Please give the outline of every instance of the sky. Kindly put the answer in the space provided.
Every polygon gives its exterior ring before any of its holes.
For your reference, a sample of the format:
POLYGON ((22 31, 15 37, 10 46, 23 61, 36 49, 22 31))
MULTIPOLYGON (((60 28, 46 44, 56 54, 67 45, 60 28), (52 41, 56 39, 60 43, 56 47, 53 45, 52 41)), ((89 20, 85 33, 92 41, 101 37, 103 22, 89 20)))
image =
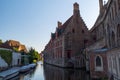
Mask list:
POLYGON ((4 43, 7 40, 16 40, 25 45, 26 45, 27 48, 33 47, 34 48, 39 52, 41 52, 50 39, 51 32, 55 32, 55 30, 57 26, 57 22, 59 21, 63 23, 70 17, 73 15, 73 5, 76 1, 79 4, 80 14, 89 29, 93 26, 96 20, 99 13, 99 0, 0 0, 0 39, 2 39, 4 43))

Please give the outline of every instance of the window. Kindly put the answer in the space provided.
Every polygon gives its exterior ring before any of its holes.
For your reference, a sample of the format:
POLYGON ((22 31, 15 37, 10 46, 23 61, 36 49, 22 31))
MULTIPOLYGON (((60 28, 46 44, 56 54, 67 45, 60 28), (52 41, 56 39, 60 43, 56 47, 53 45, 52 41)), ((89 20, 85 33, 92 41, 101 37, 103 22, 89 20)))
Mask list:
POLYGON ((117 33, 119 39, 120 37, 120 24, 118 24, 117 29, 117 33))
POLYGON ((119 59, 119 72, 120 70, 120 57, 119 59))
POLYGON ((112 42, 113 48, 115 45, 115 35, 113 31, 112 32, 112 42))
POLYGON ((84 41, 84 44, 87 44, 88 42, 88 40, 86 38, 84 41))
POLYGON ((86 47, 88 43, 88 40, 86 38, 84 41, 84 47, 86 47))
POLYGON ((115 1, 114 3, 115 15, 117 15, 117 6, 115 1))
POLYGON ((97 40, 95 35, 93 38, 94 42, 95 41, 97 40))
POLYGON ((118 0, 118 1, 119 11, 120 9, 120 0, 118 0))
POLYGON ((82 30, 83 35, 84 34, 84 30, 82 30))
POLYGON ((98 55, 96 58, 96 66, 101 66, 101 59, 98 55))
POLYGON ((106 29, 107 33, 106 31, 108 38, 108 43, 109 47, 111 47, 111 43, 110 34, 111 36, 110 31, 110 27, 107 23, 107 31, 106 29))
POLYGON ((71 50, 68 50, 67 53, 67 58, 71 58, 71 50))
POLYGON ((112 14, 113 20, 115 18, 114 11, 114 7, 112 7, 112 14))
POLYGON ((72 33, 75 33, 75 31, 76 30, 72 29, 72 33))
POLYGON ((102 57, 100 56, 96 56, 95 61, 95 71, 103 71, 103 66, 102 57))
POLYGON ((113 58, 113 68, 116 69, 116 59, 114 55, 113 58))

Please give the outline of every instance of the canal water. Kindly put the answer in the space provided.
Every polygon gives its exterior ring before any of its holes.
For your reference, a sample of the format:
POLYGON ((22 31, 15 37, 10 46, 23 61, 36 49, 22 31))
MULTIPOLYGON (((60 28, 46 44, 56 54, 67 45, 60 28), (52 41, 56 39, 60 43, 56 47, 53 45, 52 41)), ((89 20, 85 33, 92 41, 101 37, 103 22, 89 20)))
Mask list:
POLYGON ((42 62, 38 62, 38 64, 36 68, 35 69, 23 74, 21 74, 15 78, 10 80, 91 80, 89 75, 90 74, 86 73, 86 71, 78 69, 66 69, 53 66, 46 64, 43 66, 42 62))

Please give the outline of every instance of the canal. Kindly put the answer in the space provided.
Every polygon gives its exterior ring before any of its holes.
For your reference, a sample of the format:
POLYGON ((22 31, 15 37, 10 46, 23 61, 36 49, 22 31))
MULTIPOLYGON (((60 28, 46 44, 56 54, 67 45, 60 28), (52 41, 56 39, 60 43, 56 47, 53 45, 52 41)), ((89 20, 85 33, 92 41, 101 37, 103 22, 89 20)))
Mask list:
POLYGON ((43 66, 42 62, 38 62, 38 64, 36 68, 35 69, 23 74, 21 74, 17 77, 13 79, 10 80, 91 80, 88 73, 87 74, 84 70, 76 69, 65 69, 49 65, 46 64, 43 66))

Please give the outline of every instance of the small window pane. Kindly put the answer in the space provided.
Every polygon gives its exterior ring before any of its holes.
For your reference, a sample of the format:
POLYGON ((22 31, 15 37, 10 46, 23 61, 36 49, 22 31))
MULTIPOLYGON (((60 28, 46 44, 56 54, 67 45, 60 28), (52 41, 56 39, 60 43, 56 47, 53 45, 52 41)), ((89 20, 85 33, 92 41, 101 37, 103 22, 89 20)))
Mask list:
POLYGON ((101 58, 98 56, 97 55, 96 62, 96 66, 101 66, 101 58))

